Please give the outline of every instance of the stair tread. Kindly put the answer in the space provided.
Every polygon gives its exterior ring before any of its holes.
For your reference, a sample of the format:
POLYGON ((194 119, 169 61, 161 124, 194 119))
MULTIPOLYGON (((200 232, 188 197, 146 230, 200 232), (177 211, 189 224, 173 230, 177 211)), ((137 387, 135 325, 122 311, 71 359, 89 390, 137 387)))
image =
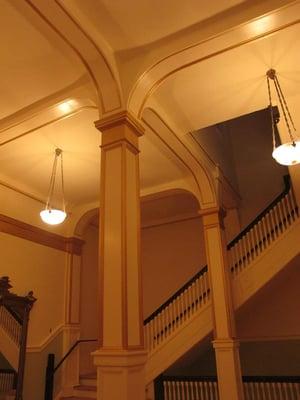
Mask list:
POLYGON ((90 398, 88 397, 70 396, 72 397, 61 397, 60 400, 90 400, 90 398))
POLYGON ((96 379, 97 377, 97 376, 96 372, 93 372, 91 373, 80 375, 81 380, 82 379, 96 379))
POLYGON ((82 384, 74 386, 75 391, 76 390, 89 391, 96 391, 96 386, 91 385, 87 385, 82 384))

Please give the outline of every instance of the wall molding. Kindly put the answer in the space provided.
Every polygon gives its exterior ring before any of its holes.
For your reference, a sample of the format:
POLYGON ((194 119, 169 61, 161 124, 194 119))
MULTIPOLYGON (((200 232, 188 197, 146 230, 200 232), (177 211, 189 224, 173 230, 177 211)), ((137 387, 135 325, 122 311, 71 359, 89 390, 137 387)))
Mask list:
POLYGON ((65 325, 64 324, 60 324, 38 345, 27 346, 26 351, 28 353, 35 353, 43 351, 54 339, 64 331, 65 327, 65 325))
POLYGON ((74 237, 65 237, 42 229, 26 223, 4 215, 0 213, 0 232, 5 233, 27 240, 46 246, 72 254, 81 255, 83 245, 84 241, 78 238, 74 237))

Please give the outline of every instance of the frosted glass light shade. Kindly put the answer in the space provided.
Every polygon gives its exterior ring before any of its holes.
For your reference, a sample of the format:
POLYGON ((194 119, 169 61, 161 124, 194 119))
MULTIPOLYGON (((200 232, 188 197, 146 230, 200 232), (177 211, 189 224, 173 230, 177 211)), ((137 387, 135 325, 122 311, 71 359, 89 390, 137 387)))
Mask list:
POLYGON ((44 222, 51 225, 57 225, 62 223, 65 219, 67 215, 64 211, 55 209, 45 209, 40 212, 40 216, 43 222, 44 222))
POLYGON ((300 163, 300 141, 298 140, 294 142, 288 142, 281 145, 275 148, 272 154, 273 157, 279 164, 284 165, 290 166, 291 165, 295 165, 300 163))

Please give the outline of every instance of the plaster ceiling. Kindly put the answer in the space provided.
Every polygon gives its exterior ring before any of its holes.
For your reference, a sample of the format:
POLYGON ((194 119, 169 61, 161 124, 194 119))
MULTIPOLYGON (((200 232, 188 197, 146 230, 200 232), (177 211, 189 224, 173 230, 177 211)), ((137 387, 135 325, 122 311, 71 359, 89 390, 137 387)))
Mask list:
POLYGON ((76 8, 76 13, 79 19, 84 20, 88 20, 108 43, 114 51, 123 50, 143 46, 161 39, 180 31, 223 11, 243 2, 243 0, 222 0, 207 2, 196 0, 188 0, 184 2, 180 0, 166 0, 162 1, 158 0, 113 0, 96 0, 63 0, 62 3, 72 12, 76 8))
POLYGON ((8 116, 67 87, 80 78, 85 72, 81 65, 70 50, 62 41, 32 10, 23 0, 17 2, 13 1, 1 1, 0 25, 1 29, 0 41, 1 53, 0 74, 0 90, 1 94, 0 101, 0 120, 8 116))
MULTIPOLYGON (((91 79, 87 78, 87 71, 61 36, 29 5, 29 0, 14 2, 3 0, 1 4, 0 27, 1 31, 0 42, 3 61, 0 66, 0 87, 2 95, 0 101, 0 180, 42 199, 46 197, 55 146, 64 149, 64 159, 67 201, 74 206, 98 200, 100 163, 99 152, 99 135, 92 123, 99 118, 91 86, 91 79), (85 109, 75 115, 42 126, 37 124, 34 132, 3 145, 8 133, 4 129, 9 119, 11 128, 20 134, 27 123, 24 114, 33 124, 38 113, 43 113, 50 118, 49 106, 57 107, 59 102, 73 97, 71 89, 79 80, 84 88, 78 95, 88 99, 95 109, 85 109)), ((271 65, 280 72, 284 89, 294 102, 300 92, 300 84, 296 69, 299 64, 300 27, 294 25, 266 38, 227 51, 169 75, 166 79, 162 80, 146 104, 152 106, 169 120, 175 132, 185 134, 189 131, 218 123, 265 107, 267 102, 264 73, 271 65)), ((98 35, 109 44, 114 52, 146 45, 167 37, 188 27, 243 2, 237 0, 212 2, 168 0, 163 2, 143 0, 118 1, 98 0, 58 0, 49 4, 49 8, 60 3, 73 10, 87 22, 94 26, 95 40, 98 35)), ((172 181, 183 179, 187 173, 174 154, 167 150, 161 142, 153 140, 148 129, 141 141, 141 184, 143 190, 158 187, 172 181)))
POLYGON ((265 73, 271 67, 276 69, 285 94, 291 104, 295 101, 295 97, 300 94, 300 82, 298 68, 300 61, 300 26, 297 24, 265 38, 238 47, 190 66, 166 78, 149 101, 150 106, 158 103, 174 124, 184 133, 199 129, 265 108, 269 104, 265 73))

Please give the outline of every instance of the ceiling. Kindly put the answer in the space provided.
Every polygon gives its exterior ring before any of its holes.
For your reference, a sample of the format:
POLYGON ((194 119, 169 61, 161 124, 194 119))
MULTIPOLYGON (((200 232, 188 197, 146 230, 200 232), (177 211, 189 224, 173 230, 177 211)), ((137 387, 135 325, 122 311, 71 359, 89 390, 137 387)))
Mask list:
MULTIPOLYGON (((215 2, 183 1, 117 0, 44 0, 42 4, 37 0, 2 0, 1 5, 1 31, 0 40, 2 55, 0 89, 0 181, 6 185, 42 200, 46 198, 55 147, 63 148, 67 202, 70 208, 99 201, 100 134, 94 127, 94 121, 99 119, 96 91, 110 92, 109 81, 103 71, 104 82, 101 88, 93 71, 98 69, 97 58, 107 56, 106 65, 120 92, 124 108, 128 103, 127 94, 140 86, 146 88, 153 76, 147 75, 161 61, 167 60, 170 71, 161 78, 157 75, 155 86, 144 95, 144 108, 151 107, 172 127, 179 140, 184 140, 188 132, 251 112, 265 107, 267 100, 264 73, 271 65, 277 69, 292 107, 300 95, 300 80, 298 74, 300 39, 300 27, 288 5, 300 2, 277 0, 252 1, 222 0, 215 2), (270 10, 284 5, 282 13, 295 21, 275 33, 220 52, 210 57, 202 57, 196 47, 193 51, 198 61, 189 63, 181 53, 189 43, 194 45, 196 36, 192 35, 195 25, 203 36, 218 20, 220 29, 227 20, 225 15, 240 28, 241 14, 245 21, 255 15, 259 18, 263 6, 270 10), (85 39, 96 52, 88 59, 82 51, 85 46, 85 39), (177 68, 176 61, 187 65, 177 68), (126 57, 121 60, 120 54, 126 51, 126 57)), ((180 152, 166 139, 147 127, 146 133, 140 140, 141 189, 144 194, 157 192, 170 183, 182 180, 191 175, 180 152)), ((261 33, 269 26, 259 25, 260 18, 256 24, 261 33)), ((222 45, 223 35, 218 32, 218 39, 222 45)))

